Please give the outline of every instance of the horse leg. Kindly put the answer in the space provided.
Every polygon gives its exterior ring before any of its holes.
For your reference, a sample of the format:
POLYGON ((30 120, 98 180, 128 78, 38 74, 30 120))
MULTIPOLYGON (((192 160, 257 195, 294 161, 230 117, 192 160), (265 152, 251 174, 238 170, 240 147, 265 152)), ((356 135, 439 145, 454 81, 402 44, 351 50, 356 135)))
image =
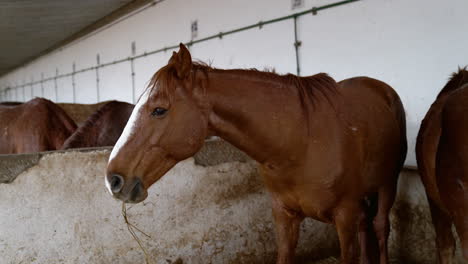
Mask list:
POLYGON ((433 201, 428 197, 433 225, 436 233, 436 241, 438 252, 438 263, 443 264, 449 264, 453 263, 453 259, 455 247, 455 242, 451 228, 452 226, 452 221, 450 216, 439 208, 433 201))
POLYGON ((277 260, 277 264, 291 264, 294 260, 295 250, 297 243, 299 235, 299 228, 301 223, 304 218, 302 215, 286 208, 283 203, 276 198, 273 198, 273 204, 272 208, 273 210, 273 214, 276 226, 276 239, 278 251, 277 260))
POLYGON ((360 264, 366 264, 377 263, 379 254, 378 253, 378 248, 375 246, 378 244, 376 236, 374 231, 372 222, 377 212, 377 201, 378 197, 376 193, 373 195, 369 196, 367 201, 363 201, 363 213, 361 213, 359 221, 359 232, 360 258, 360 264))
POLYGON ((363 264, 368 264, 372 263, 370 260, 369 251, 368 253, 369 243, 369 228, 368 217, 367 213, 362 213, 359 218, 359 234, 358 236, 360 248, 360 259, 361 259, 360 263, 363 264))
POLYGON ((388 239, 390 231, 390 226, 389 215, 395 199, 397 186, 397 181, 395 180, 394 182, 387 185, 381 188, 378 193, 378 205, 377 214, 374 219, 373 224, 375 233, 377 237, 379 247, 380 259, 380 264, 388 264, 388 239))
POLYGON ((467 198, 466 194, 462 193, 462 194, 458 193, 459 194, 455 196, 458 200, 456 206, 452 206, 456 203, 451 204, 452 207, 451 214, 457 233, 460 239, 462 252, 465 259, 468 261, 468 207, 467 198))
POLYGON ((343 264, 358 263, 359 258, 358 254, 357 243, 357 237, 358 227, 362 218, 363 213, 362 208, 360 204, 354 205, 347 204, 347 205, 339 207, 335 212, 334 219, 339 239, 341 255, 341 263, 343 264))
POLYGON ((460 216, 455 217, 454 221, 457 232, 461 242, 462 252, 464 257, 468 262, 468 219, 462 215, 460 216))

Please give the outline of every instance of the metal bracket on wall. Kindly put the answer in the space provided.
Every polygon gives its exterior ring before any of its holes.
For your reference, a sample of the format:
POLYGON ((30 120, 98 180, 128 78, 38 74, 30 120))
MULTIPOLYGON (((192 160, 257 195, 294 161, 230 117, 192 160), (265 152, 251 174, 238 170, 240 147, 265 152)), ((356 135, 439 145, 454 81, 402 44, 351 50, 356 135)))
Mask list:
POLYGON ((294 34, 295 40, 294 45, 295 49, 296 65, 296 73, 299 77, 301 73, 300 65, 299 48, 301 46, 302 42, 298 40, 297 20, 297 17, 294 17, 294 34))
POLYGON ((136 53, 136 43, 134 40, 131 44, 131 55, 130 59, 131 71, 132 91, 132 103, 135 104, 136 102, 136 97, 135 92, 136 94, 135 87, 135 76, 134 61, 134 57, 136 53))
POLYGON ((57 67, 56 70, 54 80, 54 86, 55 94, 56 102, 58 102, 58 89, 57 80, 59 73, 59 71, 57 67))
POLYGON ((76 103, 76 95, 75 88, 76 90, 75 83, 75 79, 76 67, 75 62, 73 62, 72 67, 72 81, 73 97, 73 103, 76 103))
POLYGON ((34 98, 34 90, 33 92, 34 79, 35 78, 31 77, 31 98, 34 98))
POLYGON ((22 87, 23 102, 27 101, 26 100, 26 97, 25 86, 22 87))
POLYGON ((98 53, 96 56, 97 65, 96 68, 96 94, 97 102, 100 102, 100 81, 99 74, 100 60, 100 56, 98 53))
POLYGON ((41 97, 44 97, 44 84, 43 86, 44 80, 44 73, 41 73, 41 84, 40 82, 41 86, 41 97))

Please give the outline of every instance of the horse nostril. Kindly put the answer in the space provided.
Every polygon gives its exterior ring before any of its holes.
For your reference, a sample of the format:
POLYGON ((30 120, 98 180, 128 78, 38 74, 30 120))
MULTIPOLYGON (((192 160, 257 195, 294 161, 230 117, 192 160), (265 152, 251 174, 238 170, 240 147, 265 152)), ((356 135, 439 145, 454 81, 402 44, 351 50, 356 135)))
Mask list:
POLYGON ((124 183, 124 181, 123 177, 117 174, 113 174, 110 183, 111 190, 113 193, 117 193, 121 191, 123 187, 124 183))
POLYGON ((130 200, 136 200, 137 198, 141 194, 143 190, 143 186, 140 180, 138 179, 136 179, 135 182, 135 184, 131 192, 130 196, 130 200))

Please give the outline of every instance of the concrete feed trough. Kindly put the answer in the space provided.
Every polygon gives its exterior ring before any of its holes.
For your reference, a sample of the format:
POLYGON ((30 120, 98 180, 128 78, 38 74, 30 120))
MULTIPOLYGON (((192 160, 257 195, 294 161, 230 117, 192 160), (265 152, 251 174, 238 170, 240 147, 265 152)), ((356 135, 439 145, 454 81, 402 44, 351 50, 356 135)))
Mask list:
MULTIPOLYGON (((104 186, 104 173, 110 149, 104 149, 11 156, 5 156, 0 159, 2 181, 10 183, 0 185, 0 263, 144 263, 144 254, 128 232, 121 213, 121 203, 111 197, 104 186)), ((127 207, 130 221, 151 236, 151 238, 138 234, 154 263, 274 263, 275 253, 274 226, 271 213, 269 197, 262 183, 254 162, 229 145, 221 141, 211 141, 194 157, 180 163, 150 189, 149 197, 145 202, 127 207)), ((424 190, 415 171, 407 170, 401 174, 398 198, 392 213, 392 231, 390 245, 390 255, 393 263, 436 263, 434 235, 424 190)), ((303 223, 297 254, 298 263, 338 263, 339 248, 336 233, 332 226, 308 219, 303 223)), ((461 253, 457 250, 457 261, 462 264, 461 253)))

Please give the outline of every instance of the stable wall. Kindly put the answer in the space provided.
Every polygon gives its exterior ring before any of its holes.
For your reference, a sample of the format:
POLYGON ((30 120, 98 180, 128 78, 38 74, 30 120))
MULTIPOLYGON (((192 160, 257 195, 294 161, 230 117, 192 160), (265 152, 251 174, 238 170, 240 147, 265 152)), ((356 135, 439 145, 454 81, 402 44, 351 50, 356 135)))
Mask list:
MULTIPOLYGON (((269 196, 263 185, 254 162, 224 142, 210 142, 194 157, 181 162, 149 189, 149 198, 142 203, 128 206, 129 220, 152 237, 147 238, 137 232, 154 263, 221 263, 225 264, 260 263, 274 263, 276 248, 269 196)), ((38 264, 61 263, 110 263, 115 264, 144 263, 144 254, 128 232, 121 213, 121 202, 112 198, 105 188, 104 181, 105 168, 110 151, 106 149, 88 152, 70 151, 33 154, 27 170, 19 174, 13 173, 12 183, 0 184, 0 263, 33 263, 38 264)), ((390 257, 393 264, 436 264, 434 235, 423 187, 415 171, 406 170, 401 174, 398 195, 391 217, 390 257)), ((315 264, 338 263, 339 248, 336 233, 332 226, 308 219, 302 225, 297 254, 298 263, 315 264)), ((28 157, 21 155, 16 165, 23 166, 28 157)), ((463 263, 458 249, 456 263, 463 263)), ((0 159, 3 168, 7 166, 2 155, 0 159)), ((8 167, 15 167, 15 163, 9 163, 8 167)))
MULTIPOLYGON (((327 71, 338 80, 354 76, 365 75, 380 79, 388 83, 399 92, 407 111, 408 131, 410 144, 407 165, 415 166, 414 149, 415 136, 422 118, 438 92, 446 82, 450 74, 468 63, 468 41, 466 13, 468 2, 464 0, 441 1, 437 0, 372 0, 353 3, 321 11, 316 16, 308 15, 300 17, 297 22, 298 38, 302 43, 299 49, 299 62, 302 76, 327 71)), ((73 62, 78 69, 96 66, 96 55, 100 54, 101 64, 131 56, 131 42, 136 42, 136 55, 191 40, 190 23, 198 19, 198 39, 232 29, 301 11, 317 6, 335 2, 331 0, 306 0, 303 8, 291 10, 291 0, 226 1, 210 0, 186 1, 182 0, 166 0, 108 28, 40 58, 0 78, 0 89, 22 85, 45 78, 72 72, 73 62)), ((288 20, 194 45, 190 48, 194 58, 209 62, 214 66, 224 68, 275 68, 278 73, 296 72, 293 20, 288 20)), ((2 94, 2 100, 24 101, 39 95, 60 102, 96 103, 97 99, 95 70, 74 75, 75 98, 73 98, 73 77, 67 77, 14 89, 2 94)), ((99 101, 114 99, 132 102, 131 66, 129 61, 99 69, 99 101)), ((134 60, 136 99, 145 87, 152 74, 167 62, 172 51, 168 51, 134 60)))

